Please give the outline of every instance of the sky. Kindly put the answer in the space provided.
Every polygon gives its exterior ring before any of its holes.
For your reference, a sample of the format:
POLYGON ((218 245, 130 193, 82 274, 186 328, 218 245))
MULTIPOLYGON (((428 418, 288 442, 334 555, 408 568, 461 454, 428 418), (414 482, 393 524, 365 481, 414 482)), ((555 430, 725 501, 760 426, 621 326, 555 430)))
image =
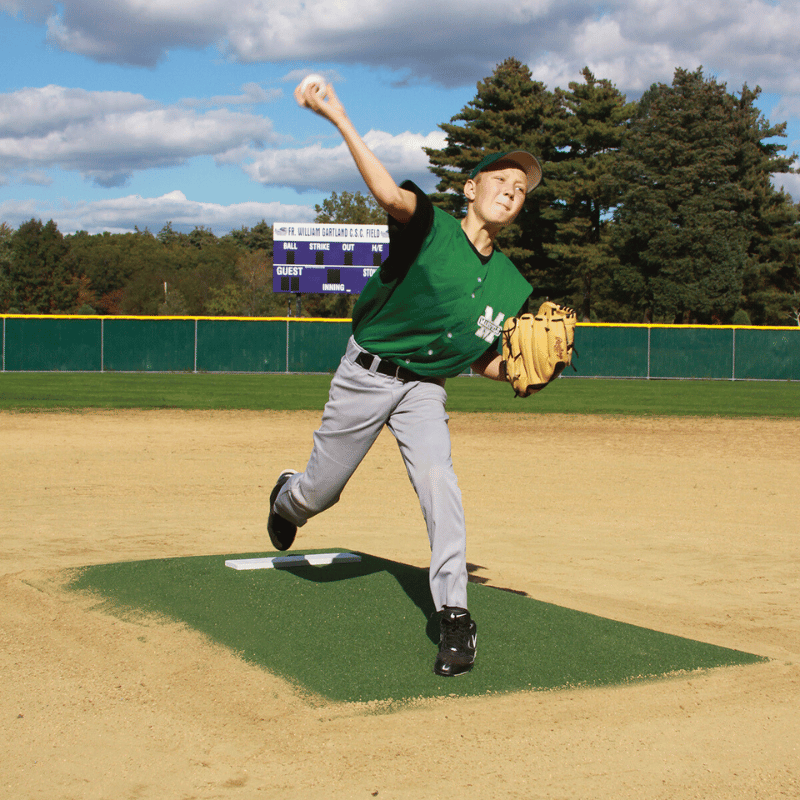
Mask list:
MULTIPOLYGON (((203 226, 218 235, 262 221, 313 221, 314 206, 334 192, 366 190, 349 156, 331 124, 296 105, 291 92, 307 72, 321 73, 332 82, 356 128, 398 181, 409 177, 429 192, 435 187, 422 147, 442 147, 446 141, 438 125, 448 121, 476 96, 476 85, 509 56, 521 60, 548 88, 567 87, 586 66, 635 101, 653 82, 671 83, 675 68, 702 69, 737 94, 744 84, 763 89, 757 105, 772 124, 786 122, 788 154, 800 151, 800 0, 605 0, 481 0, 408 0, 395 4, 359 0, 9 0, 0 0, 0 220, 13 228, 30 219, 55 220, 61 233, 148 230, 157 233, 168 222, 180 232, 203 226)), ((800 201, 800 175, 778 175, 774 182, 800 201)))

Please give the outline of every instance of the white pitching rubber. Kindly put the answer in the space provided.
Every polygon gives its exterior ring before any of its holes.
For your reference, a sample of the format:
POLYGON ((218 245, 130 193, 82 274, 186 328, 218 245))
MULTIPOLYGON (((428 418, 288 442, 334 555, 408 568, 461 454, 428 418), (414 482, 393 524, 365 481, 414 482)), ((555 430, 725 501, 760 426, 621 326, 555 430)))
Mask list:
POLYGON ((301 554, 286 556, 246 559, 233 559, 224 561, 226 566, 237 570, 268 569, 290 569, 294 567, 327 565, 343 563, 361 562, 361 556, 351 553, 325 553, 321 554, 301 554))

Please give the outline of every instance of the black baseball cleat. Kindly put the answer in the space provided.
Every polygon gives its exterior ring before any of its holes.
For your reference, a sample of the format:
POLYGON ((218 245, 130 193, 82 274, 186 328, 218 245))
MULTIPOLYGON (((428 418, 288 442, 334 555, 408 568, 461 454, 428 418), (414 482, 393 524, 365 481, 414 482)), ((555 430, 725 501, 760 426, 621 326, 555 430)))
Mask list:
POLYGON ((289 549, 294 541, 298 526, 279 515, 274 509, 274 504, 281 489, 291 475, 296 474, 295 470, 288 469, 281 473, 270 495, 270 507, 268 519, 268 531, 272 544, 277 550, 282 551, 289 549))
POLYGON ((445 606, 442 615, 440 625, 440 645, 434 668, 434 672, 439 675, 450 677, 464 674, 473 668, 476 651, 476 634, 477 626, 466 609, 445 606))

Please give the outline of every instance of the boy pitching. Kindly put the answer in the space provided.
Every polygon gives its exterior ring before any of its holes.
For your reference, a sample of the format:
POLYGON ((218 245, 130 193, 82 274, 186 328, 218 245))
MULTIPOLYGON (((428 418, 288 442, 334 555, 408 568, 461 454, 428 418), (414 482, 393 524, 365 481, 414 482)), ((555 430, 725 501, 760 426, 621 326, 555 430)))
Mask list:
POLYGON ((385 425, 396 438, 409 475, 420 502, 431 546, 429 582, 434 605, 441 614, 439 650, 433 670, 444 677, 466 673, 474 665, 477 627, 467 608, 466 530, 461 495, 453 468, 446 410, 445 378, 458 375, 468 367, 493 380, 506 380, 505 365, 495 347, 505 318, 517 314, 533 290, 505 255, 493 246, 498 232, 516 218, 528 194, 541 180, 541 170, 534 156, 522 151, 489 154, 475 167, 463 189, 468 202, 466 217, 459 221, 439 208, 410 180, 399 186, 354 129, 332 87, 313 84, 295 89, 296 102, 329 120, 339 130, 370 192, 388 215, 391 253, 365 287, 353 309, 353 332, 335 376, 305 472, 283 471, 271 493, 268 531, 275 549, 286 550, 292 545, 298 527, 339 500, 339 495, 385 425))

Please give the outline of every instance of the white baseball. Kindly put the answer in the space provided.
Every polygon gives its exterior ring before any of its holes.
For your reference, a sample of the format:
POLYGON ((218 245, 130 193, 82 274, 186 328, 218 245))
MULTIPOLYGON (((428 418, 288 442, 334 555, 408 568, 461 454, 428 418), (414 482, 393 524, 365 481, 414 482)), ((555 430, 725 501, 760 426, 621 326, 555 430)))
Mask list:
POLYGON ((300 93, 304 94, 308 86, 315 85, 324 88, 326 85, 326 81, 324 77, 318 74, 313 73, 306 76, 300 84, 300 93))

